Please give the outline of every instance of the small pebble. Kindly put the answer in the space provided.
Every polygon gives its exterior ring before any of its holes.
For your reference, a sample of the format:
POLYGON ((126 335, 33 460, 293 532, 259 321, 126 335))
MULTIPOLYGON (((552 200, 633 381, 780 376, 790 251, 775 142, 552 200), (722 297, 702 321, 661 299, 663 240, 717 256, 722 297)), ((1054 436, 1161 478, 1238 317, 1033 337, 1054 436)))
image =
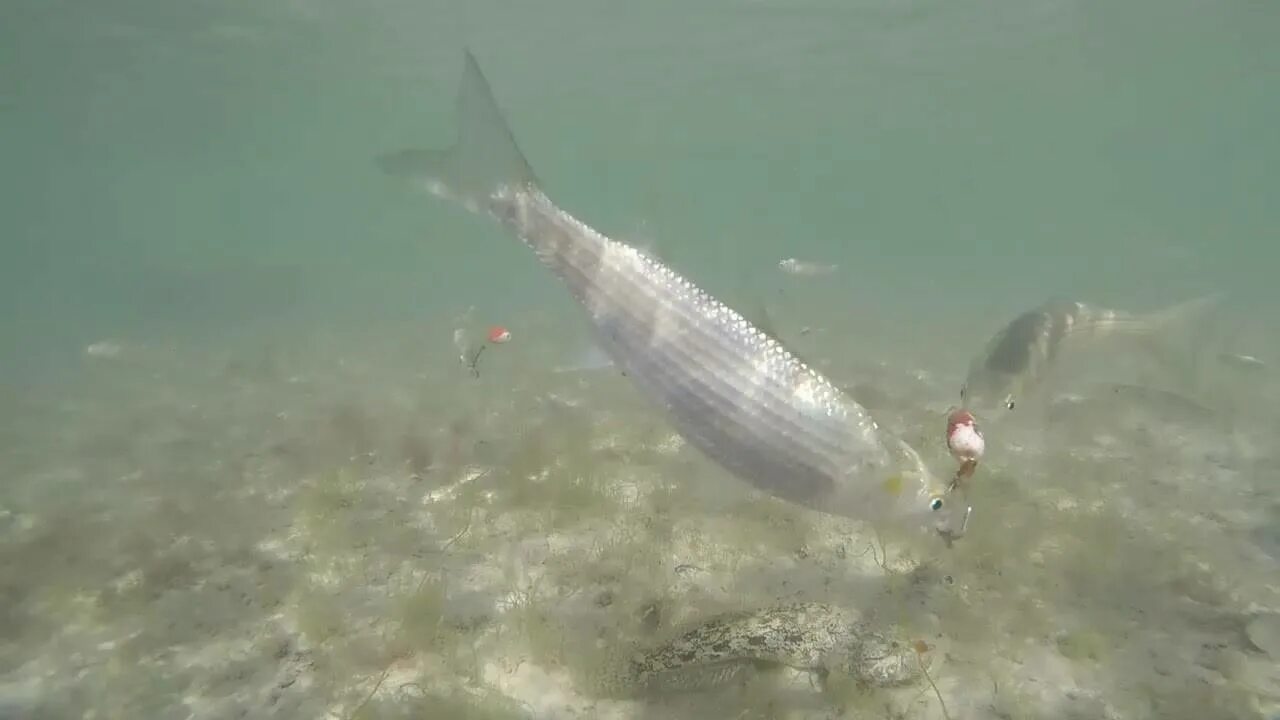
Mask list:
POLYGON ((652 632, 658 629, 661 621, 661 613, 659 604, 656 602, 648 604, 642 608, 639 613, 641 624, 645 631, 652 632))
POLYGON ((1248 661, 1246 656, 1238 650, 1227 648, 1220 648, 1205 652, 1199 663, 1203 667, 1216 671, 1228 680, 1237 680, 1243 677, 1248 661))

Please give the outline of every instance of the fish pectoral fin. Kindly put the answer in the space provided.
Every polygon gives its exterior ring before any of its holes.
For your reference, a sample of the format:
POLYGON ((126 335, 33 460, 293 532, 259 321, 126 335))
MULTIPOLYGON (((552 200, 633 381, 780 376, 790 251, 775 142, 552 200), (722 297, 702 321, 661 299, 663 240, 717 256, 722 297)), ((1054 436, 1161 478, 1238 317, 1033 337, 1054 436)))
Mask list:
POLYGON ((757 302, 755 311, 748 319, 754 326, 776 341, 781 342, 781 338, 777 330, 777 326, 769 307, 767 303, 763 302, 757 302))
POLYGON ((797 350, 793 342, 789 342, 779 331, 779 326, 768 303, 761 301, 756 304, 756 310, 744 315, 749 322, 756 328, 785 348, 788 353, 797 360, 812 368, 820 367, 805 353, 797 350))

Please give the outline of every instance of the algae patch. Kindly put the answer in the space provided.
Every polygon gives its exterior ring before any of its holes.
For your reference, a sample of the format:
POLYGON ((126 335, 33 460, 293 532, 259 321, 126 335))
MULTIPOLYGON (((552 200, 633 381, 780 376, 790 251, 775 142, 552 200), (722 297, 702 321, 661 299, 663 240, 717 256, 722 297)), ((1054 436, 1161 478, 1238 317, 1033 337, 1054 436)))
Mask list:
POLYGON ((1094 662, 1100 662, 1106 658, 1111 645, 1104 634, 1089 630, 1076 630, 1057 636, 1055 643, 1060 654, 1069 659, 1076 661, 1088 660, 1094 662))

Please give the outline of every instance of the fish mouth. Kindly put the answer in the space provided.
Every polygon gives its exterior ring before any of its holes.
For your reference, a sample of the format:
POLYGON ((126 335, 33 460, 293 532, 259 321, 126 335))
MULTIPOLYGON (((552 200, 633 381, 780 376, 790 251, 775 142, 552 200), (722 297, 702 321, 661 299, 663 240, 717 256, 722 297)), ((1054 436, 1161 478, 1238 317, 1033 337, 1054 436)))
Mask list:
POLYGON ((949 516, 939 521, 935 526, 935 532, 949 548, 957 540, 965 536, 969 526, 973 508, 969 503, 963 492, 950 492, 952 503, 957 506, 949 512, 949 516))

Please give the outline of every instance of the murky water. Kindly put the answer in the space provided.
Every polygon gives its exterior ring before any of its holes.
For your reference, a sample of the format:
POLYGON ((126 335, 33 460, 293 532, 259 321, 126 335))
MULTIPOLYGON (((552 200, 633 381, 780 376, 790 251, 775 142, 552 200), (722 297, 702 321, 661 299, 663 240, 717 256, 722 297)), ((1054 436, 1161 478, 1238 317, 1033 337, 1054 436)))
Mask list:
POLYGON ((0 35, 0 353, 0 717, 559 718, 1275 718, 1280 711, 1280 375, 1274 279, 1280 124, 1280 16, 1267 3, 684 3, 276 3, 16 2, 0 35), (692 450, 628 380, 593 354, 584 314, 526 250, 491 224, 390 182, 372 163, 378 152, 448 142, 463 44, 476 52, 526 154, 553 198, 600 230, 647 249, 772 332, 852 395, 941 474, 951 469, 941 432, 971 359, 1003 324, 1054 295, 1138 312, 1225 290, 1216 311, 1151 342, 1102 344, 1065 356, 1037 401, 984 421, 988 452, 973 483, 970 533, 950 547, 902 528, 854 523, 758 495, 692 450), (925 644, 929 678, 894 690, 776 667, 708 691, 631 693, 628 658, 718 614, 794 601, 828 602, 925 644), (837 267, 809 277, 779 271, 785 257, 837 267), (466 366, 492 324, 512 332, 466 366))

